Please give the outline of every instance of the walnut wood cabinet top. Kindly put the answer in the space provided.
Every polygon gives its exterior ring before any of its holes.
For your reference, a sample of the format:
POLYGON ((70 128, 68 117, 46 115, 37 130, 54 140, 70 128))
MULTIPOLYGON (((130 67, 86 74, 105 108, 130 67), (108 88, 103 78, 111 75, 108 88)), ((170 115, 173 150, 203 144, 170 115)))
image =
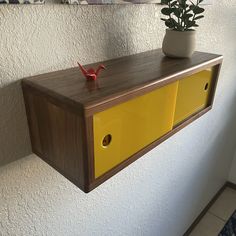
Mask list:
MULTIPOLYGON (((102 62, 108 68, 101 73, 97 81, 86 81, 78 67, 68 69, 39 75, 23 79, 23 86, 29 86, 42 92, 50 98, 61 102, 70 107, 76 109, 80 112, 88 116, 96 112, 112 106, 128 99, 142 94, 186 76, 215 65, 222 61, 222 56, 208 53, 199 52, 195 52, 191 59, 171 59, 166 57, 162 54, 161 49, 159 49, 110 60, 102 62)), ((86 66, 86 68, 99 66, 99 62, 86 66)))

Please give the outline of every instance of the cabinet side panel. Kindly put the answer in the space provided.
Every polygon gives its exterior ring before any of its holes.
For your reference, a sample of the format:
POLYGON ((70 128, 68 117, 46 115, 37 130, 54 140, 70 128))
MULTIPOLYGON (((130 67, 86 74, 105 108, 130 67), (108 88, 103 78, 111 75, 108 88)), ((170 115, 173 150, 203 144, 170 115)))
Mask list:
POLYGON ((30 89, 24 89, 27 111, 32 142, 32 148, 35 153, 72 182, 84 190, 84 164, 83 159, 85 155, 85 131, 83 119, 77 114, 75 114, 49 102, 43 95, 30 91, 30 89))
POLYGON ((36 115, 34 107, 34 98, 30 92, 29 92, 27 87, 23 85, 22 87, 23 91, 25 105, 27 116, 28 123, 29 127, 29 131, 30 135, 31 143, 33 151, 39 154, 43 153, 42 152, 42 147, 40 139, 38 123, 37 115, 36 115))

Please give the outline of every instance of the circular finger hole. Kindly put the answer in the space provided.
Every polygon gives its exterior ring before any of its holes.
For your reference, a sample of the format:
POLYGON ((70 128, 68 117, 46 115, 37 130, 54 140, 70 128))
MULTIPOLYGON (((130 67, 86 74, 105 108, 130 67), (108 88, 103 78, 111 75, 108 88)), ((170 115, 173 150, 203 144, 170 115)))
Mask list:
POLYGON ((207 90, 209 86, 209 83, 206 83, 205 88, 205 90, 207 90))
POLYGON ((103 147, 107 147, 111 142, 112 138, 113 137, 109 134, 107 135, 103 138, 102 143, 103 147))

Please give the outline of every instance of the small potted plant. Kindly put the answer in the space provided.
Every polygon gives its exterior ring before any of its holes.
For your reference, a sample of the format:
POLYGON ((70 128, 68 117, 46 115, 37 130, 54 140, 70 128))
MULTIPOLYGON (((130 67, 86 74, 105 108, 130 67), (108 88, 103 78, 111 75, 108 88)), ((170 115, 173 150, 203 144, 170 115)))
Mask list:
POLYGON ((188 0, 162 0, 162 4, 167 5, 160 12, 168 18, 161 18, 165 23, 167 27, 165 36, 163 42, 162 48, 165 55, 171 57, 183 58, 187 58, 191 57, 195 49, 195 36, 196 32, 193 28, 198 27, 197 21, 205 16, 201 15, 204 11, 204 9, 198 5, 204 1, 202 0, 195 0, 195 2, 188 0))

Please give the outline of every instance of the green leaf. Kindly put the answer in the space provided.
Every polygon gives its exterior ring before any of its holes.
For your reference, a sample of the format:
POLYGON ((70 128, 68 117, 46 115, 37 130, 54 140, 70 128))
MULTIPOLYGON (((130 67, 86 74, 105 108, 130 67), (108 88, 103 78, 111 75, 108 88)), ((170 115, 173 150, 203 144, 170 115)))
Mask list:
POLYGON ((175 8, 173 12, 176 17, 179 18, 180 18, 181 12, 181 10, 177 8, 175 8))
POLYGON ((197 7, 195 5, 190 5, 189 7, 192 11, 197 7))
POLYGON ((188 28, 192 27, 197 23, 194 21, 189 21, 187 24, 187 26, 188 28))
POLYGON ((167 4, 173 0, 161 0, 161 4, 164 4, 169 5, 167 4))
POLYGON ((165 20, 165 25, 170 28, 172 29, 176 27, 177 27, 178 23, 173 19, 172 18, 168 19, 166 22, 165 20))
POLYGON ((166 21, 165 24, 168 28, 173 28, 174 26, 170 21, 166 21))
POLYGON ((175 1, 171 3, 171 7, 176 6, 178 2, 179 1, 175 1))
POLYGON ((196 19, 193 20, 197 20, 203 18, 205 17, 202 15, 200 15, 194 18, 196 19))
POLYGON ((161 13, 168 16, 172 13, 172 9, 170 8, 162 8, 161 13))
POLYGON ((186 1, 182 1, 180 2, 179 3, 180 8, 184 9, 185 10, 189 7, 189 3, 188 5, 186 1))
POLYGON ((185 19, 187 19, 193 16, 193 14, 184 14, 183 17, 185 19))
POLYGON ((194 14, 200 14, 204 12, 205 10, 206 9, 196 6, 193 10, 194 14))

